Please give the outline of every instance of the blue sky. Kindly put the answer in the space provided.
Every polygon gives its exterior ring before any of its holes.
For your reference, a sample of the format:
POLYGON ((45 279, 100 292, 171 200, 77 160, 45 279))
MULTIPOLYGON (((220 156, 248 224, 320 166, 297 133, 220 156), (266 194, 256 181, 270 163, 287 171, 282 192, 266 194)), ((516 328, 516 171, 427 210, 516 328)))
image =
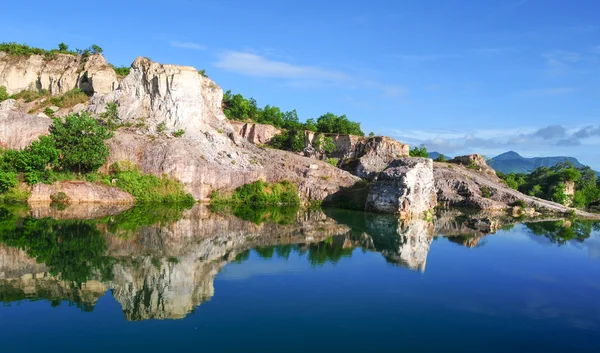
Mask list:
POLYGON ((512 149, 526 156, 571 155, 600 170, 600 2, 595 0, 411 1, 227 1, 118 1, 86 2, 30 0, 3 4, 0 41, 16 41, 49 48, 62 41, 73 47, 86 47, 93 43, 103 46, 107 60, 118 65, 128 65, 138 56, 146 56, 156 61, 203 68, 221 87, 256 99, 260 105, 272 104, 287 110, 296 109, 302 119, 315 118, 329 111, 361 122, 364 131, 387 135, 412 144, 425 143, 430 149, 453 155, 475 152, 490 156, 512 149))

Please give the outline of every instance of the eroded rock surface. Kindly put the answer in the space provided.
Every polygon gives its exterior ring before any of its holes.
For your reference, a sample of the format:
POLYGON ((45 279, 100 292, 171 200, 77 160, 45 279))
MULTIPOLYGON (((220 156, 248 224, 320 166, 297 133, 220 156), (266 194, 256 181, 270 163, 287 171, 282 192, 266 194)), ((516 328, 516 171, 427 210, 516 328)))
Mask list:
POLYGON ((104 57, 100 54, 91 55, 85 60, 80 56, 64 54, 57 54, 51 58, 47 58, 41 55, 32 55, 28 57, 15 57, 0 51, 0 86, 5 86, 10 94, 16 93, 27 90, 47 90, 53 95, 60 95, 76 88, 80 88, 89 94, 98 93, 107 93, 116 88, 118 82, 115 72, 107 63, 104 57))
POLYGON ((230 123, 237 135, 248 140, 250 143, 257 144, 266 144, 270 142, 272 138, 283 131, 271 125, 251 123, 232 121, 230 123))
POLYGON ((136 201, 131 195, 117 188, 99 184, 77 181, 64 181, 51 184, 44 184, 40 183, 33 186, 28 201, 31 204, 42 203, 49 204, 53 201, 52 197, 60 193, 64 193, 68 199, 68 203, 94 203, 117 204, 132 204, 136 201))
POLYGON ((49 118, 38 117, 14 111, 4 110, 0 110, 0 147, 10 149, 22 149, 28 146, 35 140, 39 138, 39 136, 48 134, 48 130, 52 122, 49 118))
POLYGON ((433 163, 431 159, 425 158, 401 158, 395 160, 383 171, 378 174, 374 181, 370 185, 364 210, 376 212, 399 214, 404 218, 416 215, 421 215, 425 212, 432 209, 436 204, 436 195, 433 174, 433 163))

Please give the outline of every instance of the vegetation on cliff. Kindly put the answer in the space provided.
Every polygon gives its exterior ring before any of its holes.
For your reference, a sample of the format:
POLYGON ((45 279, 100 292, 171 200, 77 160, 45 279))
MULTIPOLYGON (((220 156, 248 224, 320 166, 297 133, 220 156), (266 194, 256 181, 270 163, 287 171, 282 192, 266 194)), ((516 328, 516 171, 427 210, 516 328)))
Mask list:
POLYGON ((275 183, 268 183, 262 180, 258 180, 252 183, 243 185, 239 187, 230 195, 223 194, 213 191, 210 196, 211 200, 211 204, 221 204, 240 205, 245 204, 250 205, 273 206, 300 206, 300 200, 297 187, 291 182, 286 180, 275 183))
MULTIPOLYGON (((285 112, 281 111, 279 107, 267 105, 263 108, 258 108, 256 102, 253 98, 247 99, 240 94, 232 94, 230 90, 224 93, 223 102, 223 111, 228 118, 232 120, 243 121, 250 121, 261 124, 266 124, 271 125, 283 130, 282 133, 274 137, 270 144, 273 148, 298 152, 304 150, 304 143, 305 131, 311 131, 323 134, 347 134, 364 136, 364 132, 360 129, 360 123, 350 121, 345 115, 338 116, 332 113, 327 113, 316 119, 307 119, 305 123, 300 122, 296 110, 285 112)), ((313 146, 318 150, 323 150, 327 153, 327 147, 333 145, 325 140, 323 146, 313 146)))
POLYGON ((526 194, 557 202, 563 204, 571 204, 576 207, 581 208, 587 208, 600 200, 600 180, 597 179, 596 173, 587 166, 578 168, 569 162, 564 162, 551 167, 539 167, 530 174, 520 173, 512 173, 506 174, 497 172, 497 175, 510 187, 526 194), (574 183, 574 195, 567 194, 567 183, 574 183))

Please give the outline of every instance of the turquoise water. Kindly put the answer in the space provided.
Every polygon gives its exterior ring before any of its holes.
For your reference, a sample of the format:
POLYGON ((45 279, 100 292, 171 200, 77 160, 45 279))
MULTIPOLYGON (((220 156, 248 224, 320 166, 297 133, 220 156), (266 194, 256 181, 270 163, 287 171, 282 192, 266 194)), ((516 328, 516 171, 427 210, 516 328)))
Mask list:
POLYGON ((491 235, 463 225, 472 216, 452 215, 431 222, 421 221, 403 224, 394 218, 333 210, 300 217, 290 224, 255 223, 195 209, 159 225, 118 223, 114 217, 93 221, 62 221, 5 215, 0 240, 0 333, 2 352, 166 352, 241 352, 600 352, 600 234, 597 223, 558 221, 504 226, 491 235))

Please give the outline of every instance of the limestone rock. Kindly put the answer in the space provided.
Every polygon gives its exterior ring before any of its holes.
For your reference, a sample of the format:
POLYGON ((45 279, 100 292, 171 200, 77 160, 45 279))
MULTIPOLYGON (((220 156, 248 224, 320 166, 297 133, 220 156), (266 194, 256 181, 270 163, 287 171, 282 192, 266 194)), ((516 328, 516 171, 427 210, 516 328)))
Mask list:
POLYGON ((117 188, 99 184, 95 184, 87 182, 71 181, 62 181, 50 185, 44 184, 37 184, 32 187, 31 195, 28 200, 29 204, 44 203, 48 204, 52 202, 51 196, 61 192, 66 194, 70 203, 95 203, 118 204, 131 204, 136 201, 131 195, 117 188))
POLYGON ((423 158, 401 158, 393 161, 384 171, 380 172, 372 183, 369 189, 365 206, 365 210, 377 212, 399 214, 404 218, 409 218, 430 210, 436 206, 436 196, 434 184, 432 159, 423 158))
POLYGON ((346 155, 344 160, 341 161, 340 168, 347 170, 361 178, 371 180, 376 177, 378 173, 382 171, 393 161, 399 158, 409 156, 409 146, 393 139, 389 137, 379 136, 377 137, 371 137, 360 141, 355 145, 352 153, 349 157, 346 155))
POLYGON ((63 54, 57 54, 51 58, 47 58, 41 55, 32 55, 28 57, 15 57, 0 51, 0 86, 5 86, 8 92, 12 94, 27 90, 47 90, 53 95, 60 95, 78 87, 91 94, 95 92, 106 93, 116 86, 117 79, 113 69, 107 63, 101 54, 90 55, 84 63, 82 56, 63 54))
POLYGON ((4 111, 0 110, 0 147, 11 149, 21 149, 26 147, 31 144, 31 142, 39 138, 40 135, 47 135, 49 127, 52 123, 51 119, 32 116, 14 111, 4 111))
POLYGON ((161 64, 153 62, 146 58, 139 57, 133 63, 129 75, 120 82, 118 89, 105 95, 94 96, 90 103, 89 112, 99 114, 105 111, 107 102, 116 102, 118 106, 119 118, 124 122, 135 124, 143 120, 151 132, 164 132, 169 133, 182 129, 187 137, 198 137, 204 132, 214 130, 225 118, 221 108, 222 92, 220 88, 210 80, 199 75, 195 68, 182 66, 161 64))
POLYGON ((0 103, 0 111, 3 110, 12 110, 14 107, 16 103, 16 100, 14 99, 8 99, 1 102, 0 103))

